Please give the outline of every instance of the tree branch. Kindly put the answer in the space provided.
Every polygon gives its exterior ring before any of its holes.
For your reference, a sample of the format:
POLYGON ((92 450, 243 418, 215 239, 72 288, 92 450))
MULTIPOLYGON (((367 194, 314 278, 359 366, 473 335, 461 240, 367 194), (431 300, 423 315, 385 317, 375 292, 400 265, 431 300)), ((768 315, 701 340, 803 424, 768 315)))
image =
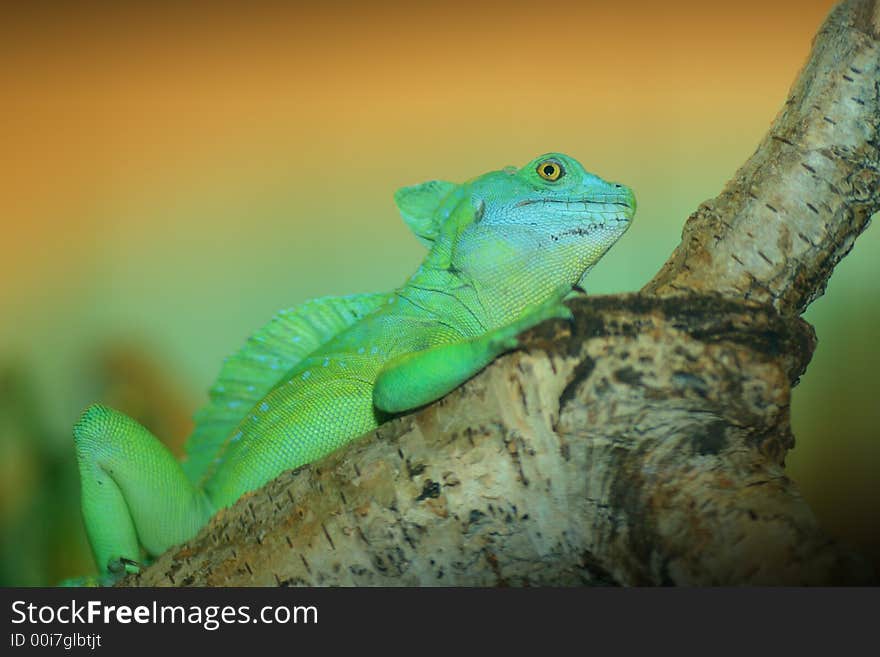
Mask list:
POLYGON ((513 585, 538 584, 793 584, 864 583, 875 577, 864 561, 824 535, 782 467, 793 440, 789 422, 790 390, 810 360, 815 341, 812 328, 796 316, 823 291, 830 273, 880 206, 880 43, 880 2, 857 0, 838 5, 817 35, 811 57, 764 141, 717 198, 700 206, 686 224, 681 245, 642 293, 574 301, 575 324, 551 322, 528 334, 526 349, 500 359, 463 387, 430 406, 397 420, 317 463, 284 475, 222 512, 191 542, 171 550, 124 584, 513 585))
POLYGON ((815 38, 811 56, 797 80, 785 104, 753 156, 740 169, 718 197, 701 205, 686 223, 681 243, 655 278, 643 288, 646 293, 664 296, 697 292, 719 292, 727 296, 771 303, 782 313, 800 313, 822 293, 835 265, 845 256, 880 205, 880 58, 877 27, 880 3, 864 0, 841 3, 834 9, 815 38))

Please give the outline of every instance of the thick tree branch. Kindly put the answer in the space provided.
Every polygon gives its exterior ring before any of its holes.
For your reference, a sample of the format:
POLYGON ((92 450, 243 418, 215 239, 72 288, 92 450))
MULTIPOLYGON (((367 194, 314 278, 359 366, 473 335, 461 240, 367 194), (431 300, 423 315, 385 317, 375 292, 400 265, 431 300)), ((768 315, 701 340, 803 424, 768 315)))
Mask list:
POLYGON ((812 328, 796 316, 823 290, 830 273, 880 206, 880 2, 855 0, 836 7, 817 36, 810 59, 766 138, 717 199, 704 204, 687 220, 681 245, 641 294, 576 300, 574 325, 552 322, 529 334, 526 350, 505 356, 467 384, 433 405, 397 420, 315 464, 284 475, 221 513, 192 541, 165 554, 128 584, 375 584, 410 585, 863 583, 875 577, 865 562, 824 535, 782 467, 792 440, 789 418, 790 389, 809 361, 815 341, 812 328))
POLYGON ((729 296, 771 303, 782 313, 801 312, 821 293, 836 263, 845 256, 880 205, 880 47, 876 25, 880 3, 856 1, 838 4, 816 37, 811 57, 798 78, 784 106, 753 156, 744 164, 718 197, 701 205, 687 221, 679 248, 643 291, 658 295, 719 292, 729 296))

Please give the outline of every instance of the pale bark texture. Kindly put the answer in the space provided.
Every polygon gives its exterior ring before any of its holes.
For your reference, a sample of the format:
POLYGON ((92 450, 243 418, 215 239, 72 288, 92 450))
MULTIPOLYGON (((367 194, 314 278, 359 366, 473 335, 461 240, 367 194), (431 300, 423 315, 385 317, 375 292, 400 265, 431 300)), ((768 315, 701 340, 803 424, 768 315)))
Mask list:
POLYGON ((822 292, 830 273, 880 206, 880 1, 857 0, 837 6, 818 34, 809 60, 765 139, 718 197, 701 205, 686 223, 681 244, 640 294, 574 300, 575 322, 550 322, 525 336, 526 349, 505 356, 443 400, 394 421, 320 462, 284 475, 220 513, 195 539, 162 555, 151 567, 123 582, 130 585, 650 585, 874 584, 876 575, 865 561, 824 534, 784 470, 784 456, 793 443, 789 420, 790 390, 807 366, 816 342, 812 328, 797 316, 822 292))

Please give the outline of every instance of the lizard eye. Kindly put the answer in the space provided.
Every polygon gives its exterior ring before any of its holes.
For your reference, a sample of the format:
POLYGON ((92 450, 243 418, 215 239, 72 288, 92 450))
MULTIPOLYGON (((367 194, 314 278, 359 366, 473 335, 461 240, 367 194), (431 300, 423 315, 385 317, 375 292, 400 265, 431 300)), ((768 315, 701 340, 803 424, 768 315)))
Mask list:
POLYGON ((538 165, 536 170, 540 177, 551 182, 555 182, 565 174, 564 170, 560 164, 554 160, 546 160, 538 165))

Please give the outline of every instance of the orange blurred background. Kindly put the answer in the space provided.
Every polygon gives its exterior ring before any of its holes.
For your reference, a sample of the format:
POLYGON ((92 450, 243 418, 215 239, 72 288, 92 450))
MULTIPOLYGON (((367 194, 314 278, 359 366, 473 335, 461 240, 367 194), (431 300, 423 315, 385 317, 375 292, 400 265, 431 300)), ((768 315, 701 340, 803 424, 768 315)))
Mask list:
MULTIPOLYGON (((247 4, 154 9, 43 6, 5 15, 0 23, 0 103, 2 256, 0 268, 0 373, 10 372, 0 407, 5 528, 33 526, 31 503, 51 478, 64 500, 44 500, 41 512, 64 517, 73 537, 59 537, 29 569, 12 568, 21 549, 2 551, 10 583, 41 583, 90 568, 79 519, 70 427, 84 405, 101 398, 152 422, 155 431, 179 446, 223 358, 277 310, 314 296, 383 290, 399 285, 417 264, 423 251, 398 218, 391 198, 395 188, 433 178, 460 180, 555 149, 571 154, 600 176, 632 185, 640 201, 634 228, 593 272, 590 293, 633 291, 644 285, 676 246, 685 217, 702 201, 715 195, 758 144, 808 54, 811 40, 833 3, 826 0, 598 3, 546 2, 247 4), (57 464, 58 476, 46 474, 45 459, 57 464)), ((873 229, 861 238, 806 317, 817 326, 821 346, 794 396, 793 419, 798 445, 789 458, 790 471, 826 527, 880 562, 878 527, 878 365, 875 331, 880 315, 880 243, 873 229)))

